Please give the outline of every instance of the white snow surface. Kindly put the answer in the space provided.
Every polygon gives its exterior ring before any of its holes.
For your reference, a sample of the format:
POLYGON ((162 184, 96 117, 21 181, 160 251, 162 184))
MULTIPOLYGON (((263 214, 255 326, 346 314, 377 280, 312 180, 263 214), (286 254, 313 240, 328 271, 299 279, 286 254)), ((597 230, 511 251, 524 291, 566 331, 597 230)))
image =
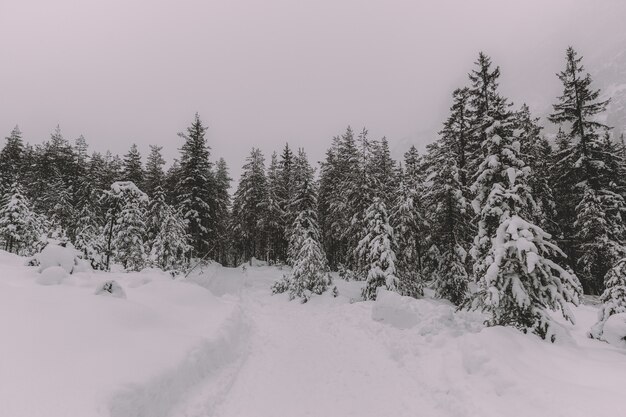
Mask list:
MULTIPOLYGON (((81 272, 66 276, 57 286, 37 285, 38 268, 24 266, 26 259, 0 251, 0 416, 25 417, 97 416, 128 417, 221 417, 318 416, 322 417, 449 416, 538 416, 599 417, 623 414, 623 384, 626 373, 626 348, 586 338, 586 333, 596 319, 597 307, 585 305, 572 309, 577 317, 577 326, 562 322, 571 337, 555 345, 506 327, 484 328, 480 313, 458 312, 448 302, 426 298, 417 300, 380 289, 377 301, 357 302, 362 284, 334 279, 340 294, 316 296, 305 304, 288 301, 287 294, 271 296, 270 284, 289 270, 259 264, 226 269, 216 264, 196 269, 188 279, 175 279, 157 270, 128 273, 81 272), (127 299, 93 295, 104 282, 114 279, 126 291, 127 299)), ((624 318, 613 319, 618 334, 624 318)))

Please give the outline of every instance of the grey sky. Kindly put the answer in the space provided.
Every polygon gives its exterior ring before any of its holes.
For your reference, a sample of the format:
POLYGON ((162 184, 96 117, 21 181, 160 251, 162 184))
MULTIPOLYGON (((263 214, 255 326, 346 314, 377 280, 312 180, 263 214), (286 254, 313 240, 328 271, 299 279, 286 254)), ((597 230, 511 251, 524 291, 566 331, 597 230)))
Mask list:
POLYGON ((412 143, 421 145, 433 139, 449 107, 451 90, 463 84, 479 50, 487 52, 502 69, 501 88, 518 104, 523 100, 540 112, 561 89, 554 73, 562 68, 565 47, 570 43, 591 59, 626 39, 626 0, 520 0, 396 1, 318 0, 314 1, 260 0, 171 0, 0 0, 0 134, 3 138, 17 122, 31 144, 44 140, 58 123, 69 140, 84 134, 93 150, 125 153, 132 142, 137 142, 145 154, 149 144, 162 145, 168 161, 177 155, 181 141, 175 134, 186 127, 197 110, 210 128, 208 138, 215 158, 223 155, 236 176, 251 146, 260 146, 267 154, 289 141, 294 147, 305 146, 313 162, 320 160, 332 137, 350 124, 357 130, 366 125, 374 137, 386 135, 398 156, 412 143))

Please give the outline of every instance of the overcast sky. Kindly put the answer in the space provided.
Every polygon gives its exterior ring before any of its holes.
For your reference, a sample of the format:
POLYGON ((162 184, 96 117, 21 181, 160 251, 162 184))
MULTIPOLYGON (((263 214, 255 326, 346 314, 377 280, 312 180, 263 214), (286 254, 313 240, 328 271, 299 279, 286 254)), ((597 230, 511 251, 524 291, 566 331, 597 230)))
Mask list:
POLYGON ((189 124, 196 110, 210 127, 208 138, 214 158, 225 157, 235 176, 251 146, 259 146, 268 155, 287 141, 295 147, 304 146, 314 162, 321 159, 332 137, 351 125, 358 130, 365 124, 374 137, 387 136, 398 156, 412 143, 421 146, 434 139, 449 106, 451 90, 466 83, 466 76, 480 50, 487 52, 502 69, 501 87, 517 104, 526 101, 539 112, 561 91, 554 73, 562 68, 565 48, 572 43, 585 57, 601 56, 600 51, 626 39, 626 0, 468 0, 444 1, 290 0, 0 0, 0 137, 6 136, 17 123, 30 143, 45 141, 57 123, 70 141, 83 133, 93 150, 124 154, 133 141, 146 153, 149 144, 163 145, 166 158, 176 158, 182 140, 175 135, 189 124))

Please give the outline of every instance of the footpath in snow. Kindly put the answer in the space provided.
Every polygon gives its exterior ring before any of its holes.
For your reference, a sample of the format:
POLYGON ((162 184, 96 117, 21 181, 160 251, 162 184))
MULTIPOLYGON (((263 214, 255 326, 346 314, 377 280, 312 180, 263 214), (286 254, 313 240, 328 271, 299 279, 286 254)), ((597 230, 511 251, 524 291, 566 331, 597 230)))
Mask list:
POLYGON ((360 283, 337 281, 340 297, 320 296, 305 304, 288 301, 285 295, 272 296, 268 287, 286 271, 262 265, 244 268, 207 267, 185 280, 176 280, 156 270, 128 274, 75 273, 57 285, 39 285, 37 268, 23 266, 24 259, 0 251, 0 324, 3 334, 0 346, 0 416, 31 417, 89 416, 134 417, 193 417, 348 416, 371 417, 400 416, 543 416, 622 416, 624 407, 623 389, 626 372, 626 350, 586 338, 585 333, 596 319, 596 308, 588 305, 575 309, 577 326, 565 326, 570 336, 560 343, 551 344, 507 328, 483 328, 480 313, 457 312, 445 302, 427 299, 415 300, 384 291, 376 302, 350 302, 359 295, 360 283), (96 288, 109 278, 118 281, 128 296, 124 299, 93 295, 96 288))

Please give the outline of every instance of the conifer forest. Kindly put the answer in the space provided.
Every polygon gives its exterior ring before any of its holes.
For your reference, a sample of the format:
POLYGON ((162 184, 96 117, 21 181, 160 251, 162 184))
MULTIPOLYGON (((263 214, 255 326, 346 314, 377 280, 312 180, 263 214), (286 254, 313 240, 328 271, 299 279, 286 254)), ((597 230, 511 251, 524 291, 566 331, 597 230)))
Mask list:
POLYGON ((557 416, 616 416, 624 409, 619 390, 626 372, 626 125, 614 125, 606 112, 621 89, 601 90, 580 49, 559 50, 561 66, 545 73, 561 93, 544 99, 551 104, 549 114, 507 97, 506 67, 484 51, 457 71, 465 82, 448 91, 448 110, 428 143, 409 143, 399 152, 386 137, 373 136, 366 127, 347 125, 333 137, 320 137, 326 151, 320 161, 308 156, 306 147, 288 142, 269 153, 263 144, 251 148, 245 160, 227 160, 213 150, 220 135, 211 135, 212 115, 193 113, 165 149, 141 137, 120 156, 83 136, 68 137, 59 125, 43 140, 16 125, 0 144, 0 320, 3 331, 0 366, 0 416, 201 416, 557 416))

